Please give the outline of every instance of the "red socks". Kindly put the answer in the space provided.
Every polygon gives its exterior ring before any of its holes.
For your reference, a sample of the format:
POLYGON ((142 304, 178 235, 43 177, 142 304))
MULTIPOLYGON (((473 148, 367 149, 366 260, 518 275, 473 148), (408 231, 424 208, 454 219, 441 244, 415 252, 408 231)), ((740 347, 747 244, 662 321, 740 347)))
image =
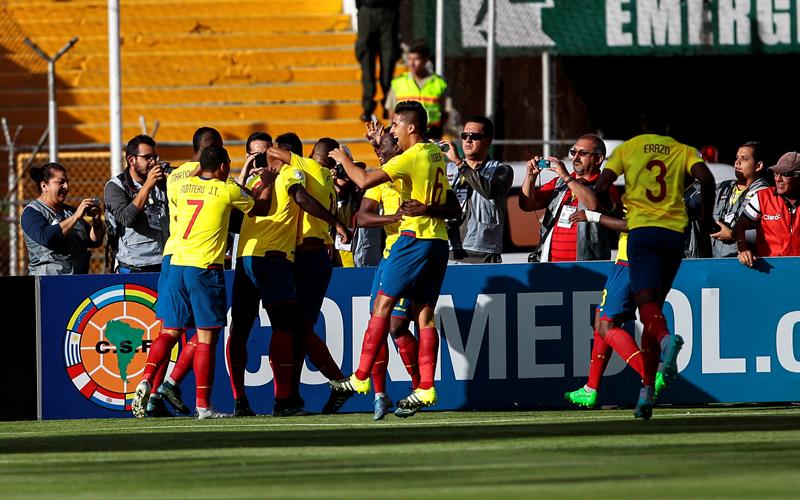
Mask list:
POLYGON ((420 374, 418 358, 419 356, 419 345, 415 336, 408 330, 396 335, 393 339, 398 348, 399 354, 412 380, 412 389, 416 389, 419 385, 420 381, 420 374))
MULTIPOLYGON (((324 376, 329 380, 342 380, 344 377, 339 367, 333 359, 327 346, 323 340, 312 331, 303 333, 302 339, 304 351, 311 361, 324 376)), ((303 364, 300 364, 301 369, 303 364)))
POLYGON ((591 356, 587 386, 595 390, 599 389, 601 379, 610 359, 611 352, 611 348, 595 329, 591 356))
POLYGON ((142 380, 146 380, 154 387, 153 385, 159 365, 166 362, 172 349, 177 342, 178 338, 162 332, 150 346, 147 359, 144 370, 142 380))
POLYGON ((425 327, 420 329, 419 352, 420 380, 418 387, 421 389, 429 389, 433 387, 439 348, 439 335, 437 331, 434 327, 425 327))
POLYGON ((383 318, 372 315, 366 331, 362 347, 359 365, 355 373, 357 378, 364 380, 370 376, 375 358, 382 345, 384 345, 389 329, 390 318, 383 318))
POLYGON ((288 332, 277 330, 273 328, 269 354, 270 362, 274 376, 274 393, 276 399, 284 399, 288 398, 294 394, 293 386, 295 362, 292 336, 288 332))
POLYGON ((192 369, 195 352, 197 345, 195 336, 189 340, 183 348, 173 369, 169 376, 170 380, 176 385, 179 385, 183 380, 189 371, 192 369))
POLYGON ((201 408, 210 408, 210 399, 213 383, 215 363, 215 350, 212 345, 198 342, 195 352, 193 364, 196 378, 196 407, 201 408))
POLYGON ((386 379, 389 355, 388 346, 388 338, 383 343, 377 354, 372 368, 371 375, 374 391, 376 393, 386 393, 386 379))
POLYGON ((644 325, 644 330, 642 336, 642 350, 645 355, 645 367, 643 379, 643 385, 653 387, 658 366, 660 354, 660 341, 669 334, 663 314, 660 306, 652 301, 639 306, 640 319, 644 325))
POLYGON ((615 326, 605 334, 605 343, 613 348, 613 349, 627 364, 639 374, 640 378, 644 379, 644 357, 642 353, 631 335, 621 328, 615 326))

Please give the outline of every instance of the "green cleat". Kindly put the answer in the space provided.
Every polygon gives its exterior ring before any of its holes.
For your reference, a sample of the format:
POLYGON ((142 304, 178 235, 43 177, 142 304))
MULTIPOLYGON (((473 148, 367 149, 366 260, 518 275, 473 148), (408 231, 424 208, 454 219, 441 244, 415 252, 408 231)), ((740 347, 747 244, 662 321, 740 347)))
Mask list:
POLYGON ((665 350, 663 358, 663 376, 666 386, 676 380, 678 375, 677 360, 678 355, 684 343, 683 339, 680 335, 674 334, 670 338, 665 350))
POLYGON ((165 380, 159 387, 157 391, 157 394, 172 405, 180 414, 185 415, 191 414, 189 409, 182 400, 182 395, 180 387, 165 380))
POLYGON ((388 396, 384 395, 385 396, 376 396, 374 402, 374 409, 373 420, 382 420, 388 412, 389 409, 394 405, 388 396))
POLYGON ((418 411, 424 407, 436 404, 437 398, 435 387, 431 387, 430 389, 416 389, 407 397, 398 401, 395 416, 402 418, 406 418, 415 415, 418 411))
POLYGON ((569 402, 579 407, 594 408, 597 403, 597 391, 588 392, 584 386, 574 391, 565 393, 564 398, 569 402))
POLYGON ((654 395, 654 401, 660 393, 667 385, 662 372, 656 372, 655 382, 654 395))
POLYGON ((161 396, 157 392, 151 395, 147 404, 145 415, 147 418, 160 417, 172 417, 173 415, 166 407, 165 403, 161 396))
POLYGON ((366 394, 370 391, 371 385, 369 377, 364 380, 359 380, 354 372, 350 377, 340 380, 332 380, 328 382, 333 391, 342 392, 349 392, 362 394, 366 394))

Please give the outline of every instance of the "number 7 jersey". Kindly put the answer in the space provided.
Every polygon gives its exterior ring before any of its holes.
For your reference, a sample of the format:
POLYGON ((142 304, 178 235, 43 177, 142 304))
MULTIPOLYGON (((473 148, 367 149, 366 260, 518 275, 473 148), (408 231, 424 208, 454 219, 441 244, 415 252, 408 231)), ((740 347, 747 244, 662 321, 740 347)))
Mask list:
POLYGON ((176 209, 176 232, 173 236, 176 240, 171 264, 176 265, 203 268, 223 264, 228 231, 230 211, 233 207, 246 213, 250 211, 254 205, 254 200, 232 180, 224 181, 199 177, 190 177, 180 184, 173 193, 176 209))
MULTIPOLYGON (((418 143, 399 155, 394 157, 381 168, 394 183, 402 187, 401 196, 403 201, 416 200, 427 205, 445 205, 446 194, 450 187, 446 174, 446 167, 442 153, 438 146, 434 143, 418 143), (396 182, 399 178, 403 182, 396 182)), ((447 240, 447 231, 443 219, 426 216, 412 217, 404 215, 399 228, 400 234, 412 236, 421 239, 438 239, 447 240)))
POLYGON ((653 134, 642 134, 623 143, 614 150, 605 167, 618 175, 625 174, 625 190, 623 201, 627 209, 627 218, 629 230, 641 227, 661 227, 679 232, 683 232, 688 222, 684 201, 684 191, 687 176, 691 178, 691 169, 695 164, 704 162, 702 156, 695 148, 678 142, 671 137, 653 134))

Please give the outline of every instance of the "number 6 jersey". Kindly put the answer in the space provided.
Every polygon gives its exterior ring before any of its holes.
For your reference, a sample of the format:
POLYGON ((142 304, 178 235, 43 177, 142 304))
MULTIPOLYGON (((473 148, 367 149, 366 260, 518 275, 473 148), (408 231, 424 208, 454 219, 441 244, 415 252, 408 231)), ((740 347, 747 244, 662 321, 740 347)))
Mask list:
POLYGON ((683 199, 686 177, 691 178, 691 169, 695 164, 704 162, 702 156, 695 148, 678 142, 671 137, 654 134, 642 134, 625 142, 614 150, 605 167, 618 175, 625 174, 625 190, 623 201, 627 209, 627 218, 629 230, 641 227, 659 227, 683 233, 688 221, 683 199))

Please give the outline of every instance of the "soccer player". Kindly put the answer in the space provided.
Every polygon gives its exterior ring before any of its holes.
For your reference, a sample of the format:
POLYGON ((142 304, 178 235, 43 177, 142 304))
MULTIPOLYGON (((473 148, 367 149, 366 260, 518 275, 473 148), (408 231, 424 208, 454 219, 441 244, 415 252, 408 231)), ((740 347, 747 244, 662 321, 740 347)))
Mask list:
POLYGON ((412 299, 414 320, 420 329, 419 350, 420 384, 409 396, 399 401, 396 416, 411 416, 422 408, 436 403, 434 378, 439 346, 439 335, 435 328, 434 311, 446 269, 449 251, 444 219, 458 216, 460 207, 447 181, 443 154, 436 144, 425 141, 424 135, 427 125, 427 114, 420 103, 406 100, 396 106, 390 131, 404 152, 389 161, 379 169, 366 171, 357 167, 341 148, 333 151, 330 156, 343 165, 348 176, 363 190, 390 181, 402 181, 403 217, 400 227, 400 236, 393 246, 385 267, 370 321, 365 336, 358 368, 349 378, 330 383, 334 390, 367 393, 371 387, 369 378, 377 353, 384 344, 389 330, 390 314, 400 297, 407 296, 412 299))
POLYGON ((605 193, 619 175, 625 174, 626 188, 623 201, 627 209, 627 222, 629 229, 627 250, 630 266, 630 277, 640 318, 644 325, 641 346, 645 355, 643 384, 633 416, 647 420, 652 416, 655 379, 660 357, 663 350, 663 377, 668 384, 677 378, 677 357, 684 341, 679 335, 670 335, 661 309, 682 260, 684 245, 684 230, 688 222, 683 196, 686 178, 694 178, 700 182, 702 203, 700 222, 708 232, 712 232, 715 185, 713 176, 697 150, 668 136, 668 121, 660 110, 642 113, 641 125, 643 133, 627 141, 615 149, 598 181, 596 191, 605 193))
MULTIPOLYGON (((386 237, 383 257, 378 265, 372 282, 370 302, 370 311, 373 310, 384 269, 392 247, 400 235, 399 230, 402 217, 401 205, 402 201, 400 191, 394 182, 387 182, 366 190, 357 215, 359 228, 383 227, 386 237)), ((389 333, 397 347, 402 360, 412 380, 412 389, 416 389, 420 379, 418 360, 418 344, 416 338, 409 329, 411 317, 410 300, 404 297, 397 302, 391 313, 389 333)), ((386 391, 386 379, 389 355, 388 342, 384 341, 378 352, 372 369, 371 376, 375 394, 373 420, 382 420, 393 404, 386 391)), ((378 139, 376 153, 380 163, 384 164, 402 152, 391 134, 385 133, 378 139)))
MULTIPOLYGON (((628 321, 635 319, 635 298, 631 286, 627 250, 628 229, 626 220, 587 210, 580 210, 571 215, 569 220, 572 225, 584 221, 597 222, 602 226, 620 233, 617 257, 614 267, 609 273, 603 292, 601 302, 596 309, 593 340, 588 381, 584 386, 574 391, 565 393, 564 398, 574 405, 592 408, 596 406, 601 379, 610 359, 612 349, 632 368, 639 374, 640 378, 644 379, 644 362, 642 353, 635 341, 622 327, 628 321)), ((660 370, 656 373, 655 386, 655 397, 664 386, 663 375, 660 370)))
MULTIPOLYGON (((344 243, 350 240, 349 230, 334 216, 336 195, 330 170, 313 159, 302 156, 302 143, 295 133, 285 133, 276 140, 279 147, 268 150, 268 156, 303 173, 305 180, 304 190, 297 189, 293 193, 293 198, 303 211, 300 216, 302 220, 297 227, 297 244, 293 269, 297 298, 297 329, 294 335, 293 389, 296 394, 299 390, 300 378, 304 359, 306 355, 328 380, 338 380, 344 377, 325 344, 313 331, 332 275, 332 265, 329 253, 332 242, 330 227, 334 227, 344 243)), ((342 392, 332 391, 321 412, 326 414, 335 413, 353 395, 342 392)), ((332 138, 322 138, 313 146, 312 157, 327 158, 329 152, 340 145, 332 138)))
MULTIPOLYGON (((196 333, 197 344, 193 364, 196 377, 196 406, 198 419, 217 418, 224 415, 211 408, 210 397, 212 388, 216 340, 220 330, 226 325, 227 302, 223 270, 224 254, 231 208, 262 215, 267 213, 266 199, 255 201, 228 177, 230 169, 230 159, 226 150, 218 146, 211 146, 204 149, 200 157, 201 176, 190 177, 178 185, 173 195, 177 218, 176 234, 179 238, 174 250, 167 286, 164 326, 174 330, 185 330, 193 317, 197 326, 196 333)), ((170 335, 162 334, 154 342, 148 357, 153 356, 157 365, 165 358, 178 339, 170 335)), ((137 387, 134 399, 140 407, 149 399, 151 388, 147 379, 143 379, 137 387)), ((268 184, 266 171, 262 176, 268 184)))
MULTIPOLYGON (((181 414, 188 414, 189 410, 183 402, 180 387, 180 383, 191 368, 196 346, 195 338, 191 338, 181 350, 178 361, 169 376, 165 377, 168 364, 167 359, 157 366, 151 360, 149 355, 142 380, 147 380, 153 389, 158 389, 148 400, 146 408, 137 407, 135 398, 132 407, 133 414, 140 419, 146 416, 166 416, 168 412, 164 406, 164 400, 169 401, 181 414)), ((166 288, 170 271, 172 254, 179 238, 176 234, 177 221, 175 215, 177 211, 170 195, 175 193, 178 185, 188 177, 196 176, 200 173, 199 158, 206 146, 223 146, 221 134, 215 129, 210 127, 200 127, 194 132, 192 140, 193 150, 192 159, 176 168, 167 176, 167 193, 170 215, 170 236, 165 244, 162 265, 158 283, 158 297, 166 297, 166 288)), ((163 323, 165 300, 158 300, 156 304, 156 315, 163 323)), ((162 327, 160 334, 167 334, 178 340, 183 332, 162 327)), ((193 327, 191 320, 188 326, 193 327)))

